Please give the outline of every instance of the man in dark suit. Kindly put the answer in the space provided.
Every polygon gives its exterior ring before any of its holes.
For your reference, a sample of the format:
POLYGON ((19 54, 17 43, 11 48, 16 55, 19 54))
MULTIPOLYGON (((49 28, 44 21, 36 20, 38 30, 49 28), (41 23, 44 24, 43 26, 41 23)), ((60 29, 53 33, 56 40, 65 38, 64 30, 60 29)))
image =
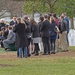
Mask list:
POLYGON ((42 25, 41 30, 42 34, 42 38, 44 49, 44 55, 48 54, 46 53, 50 54, 50 46, 49 41, 50 33, 49 35, 50 27, 50 22, 48 20, 48 16, 46 14, 44 17, 45 19, 42 25))
POLYGON ((17 23, 16 17, 14 16, 12 21, 10 22, 10 26, 16 25, 17 23))

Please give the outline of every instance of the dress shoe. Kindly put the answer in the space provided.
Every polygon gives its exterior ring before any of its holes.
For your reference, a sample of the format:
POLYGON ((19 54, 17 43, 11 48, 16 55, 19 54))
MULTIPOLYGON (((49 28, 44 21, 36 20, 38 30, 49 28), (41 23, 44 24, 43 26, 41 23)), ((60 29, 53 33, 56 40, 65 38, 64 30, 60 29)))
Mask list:
POLYGON ((46 54, 41 54, 44 55, 48 55, 46 54))
POLYGON ((33 56, 38 56, 40 54, 36 54, 33 56))
POLYGON ((55 52, 51 52, 51 54, 55 54, 55 52))
POLYGON ((30 55, 32 54, 28 54, 28 57, 32 56, 30 55))

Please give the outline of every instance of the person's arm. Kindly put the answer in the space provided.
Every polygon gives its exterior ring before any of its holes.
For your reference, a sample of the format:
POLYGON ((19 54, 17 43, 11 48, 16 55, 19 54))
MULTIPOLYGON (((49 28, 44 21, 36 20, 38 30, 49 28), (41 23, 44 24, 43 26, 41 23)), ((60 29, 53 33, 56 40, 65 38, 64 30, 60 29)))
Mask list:
POLYGON ((41 28, 40 27, 41 33, 43 31, 44 27, 44 23, 43 21, 41 28))
POLYGON ((11 40, 13 38, 14 34, 12 31, 7 35, 9 35, 7 39, 11 40))
POLYGON ((35 32, 34 31, 35 28, 33 24, 31 27, 31 32, 35 32))

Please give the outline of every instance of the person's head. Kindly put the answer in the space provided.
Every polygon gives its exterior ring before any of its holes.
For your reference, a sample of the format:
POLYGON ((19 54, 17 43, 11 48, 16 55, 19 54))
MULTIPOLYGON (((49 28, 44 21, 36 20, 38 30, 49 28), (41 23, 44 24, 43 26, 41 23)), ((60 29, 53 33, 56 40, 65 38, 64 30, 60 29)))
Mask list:
POLYGON ((8 28, 9 24, 8 24, 4 27, 7 28, 8 28))
POLYGON ((13 20, 16 21, 17 19, 17 17, 15 16, 13 16, 13 20))
POLYGON ((5 28, 3 27, 1 27, 1 31, 5 31, 5 28))
POLYGON ((8 26, 8 30, 12 30, 12 26, 8 26))
POLYGON ((43 22, 44 21, 44 17, 42 16, 40 16, 40 21, 43 22))
POLYGON ((52 14, 51 13, 48 14, 51 18, 52 14))
POLYGON ((4 23, 4 20, 2 19, 1 18, 0 23, 4 23))
POLYGON ((17 23, 21 23, 21 18, 17 18, 17 23))
POLYGON ((54 12, 53 17, 56 18, 57 18, 57 16, 54 12))
POLYGON ((63 20, 64 18, 64 16, 62 14, 60 17, 60 20, 63 20))
POLYGON ((62 12, 62 16, 66 17, 67 15, 65 11, 63 14, 62 12))
POLYGON ((1 27, 1 35, 4 35, 5 33, 5 28, 3 27, 1 27))
POLYGON ((54 17, 52 15, 50 18, 50 22, 51 24, 54 20, 54 17))
POLYGON ((50 12, 48 15, 48 20, 50 20, 50 18, 52 15, 50 12))
POLYGON ((30 22, 32 25, 37 25, 36 21, 35 21, 33 17, 32 19, 31 17, 30 22))
POLYGON ((28 21, 29 20, 27 15, 24 16, 24 21, 28 21))
POLYGON ((48 19, 48 15, 44 15, 44 18, 47 19, 48 19))

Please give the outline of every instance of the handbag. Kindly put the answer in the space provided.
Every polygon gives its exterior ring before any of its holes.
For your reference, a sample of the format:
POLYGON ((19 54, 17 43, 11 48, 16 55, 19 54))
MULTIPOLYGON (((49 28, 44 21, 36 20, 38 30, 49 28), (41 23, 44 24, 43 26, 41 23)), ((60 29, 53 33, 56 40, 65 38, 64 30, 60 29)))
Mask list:
POLYGON ((60 31, 58 27, 56 26, 55 25, 54 31, 57 33, 61 32, 60 31))

